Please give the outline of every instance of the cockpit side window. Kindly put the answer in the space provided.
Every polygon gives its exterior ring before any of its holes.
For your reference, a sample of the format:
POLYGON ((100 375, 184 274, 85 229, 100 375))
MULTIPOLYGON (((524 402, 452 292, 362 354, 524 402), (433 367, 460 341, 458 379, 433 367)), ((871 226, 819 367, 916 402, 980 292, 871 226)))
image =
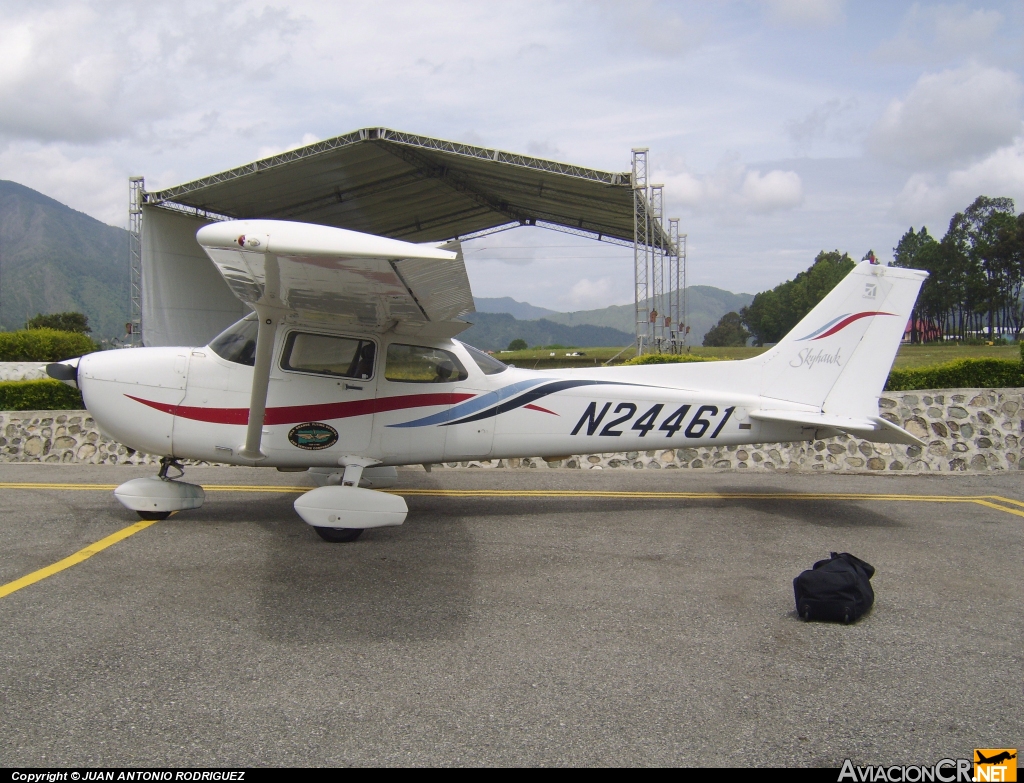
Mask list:
POLYGON ((508 366, 484 352, 474 347, 460 341, 458 341, 469 354, 482 372, 486 375, 494 375, 502 372, 508 369, 508 366))
POLYGON ((253 312, 233 324, 212 340, 208 347, 222 358, 228 361, 254 367, 255 359, 258 325, 259 326, 257 314, 253 312))
POLYGON ((463 381, 468 378, 468 373, 458 358, 451 352, 431 347, 397 344, 392 344, 388 347, 385 371, 386 380, 396 382, 419 383, 447 383, 463 381))
POLYGON ((371 341, 345 337, 298 332, 292 332, 287 337, 281 363, 282 369, 294 371, 357 379, 368 379, 372 376, 375 354, 375 344, 371 341))

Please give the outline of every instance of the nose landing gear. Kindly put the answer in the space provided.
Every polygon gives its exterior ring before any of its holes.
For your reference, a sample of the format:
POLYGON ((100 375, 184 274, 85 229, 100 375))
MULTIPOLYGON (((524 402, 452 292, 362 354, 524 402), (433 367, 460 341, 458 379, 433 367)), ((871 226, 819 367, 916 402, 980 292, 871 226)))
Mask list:
POLYGON ((184 474, 184 467, 172 457, 162 457, 159 475, 131 480, 120 485, 114 492, 116 499, 127 508, 137 512, 143 520, 160 520, 165 519, 175 512, 201 507, 205 499, 205 493, 201 486, 184 482, 178 481, 184 474), (168 477, 168 473, 171 468, 179 472, 172 478, 168 477))

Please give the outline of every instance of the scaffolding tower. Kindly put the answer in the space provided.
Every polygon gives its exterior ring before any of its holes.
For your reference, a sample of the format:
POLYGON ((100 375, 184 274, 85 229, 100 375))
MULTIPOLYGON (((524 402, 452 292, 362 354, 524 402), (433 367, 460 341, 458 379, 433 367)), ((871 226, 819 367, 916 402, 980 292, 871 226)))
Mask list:
POLYGON ((636 347, 638 356, 648 350, 678 352, 686 345, 686 234, 679 235, 679 218, 668 219, 666 228, 663 184, 648 184, 649 160, 647 148, 634 148, 632 160, 632 182, 634 198, 634 258, 636 347))
POLYGON ((130 295, 129 320, 126 325, 126 345, 141 345, 142 250, 141 245, 142 219, 142 203, 144 191, 144 177, 132 175, 129 179, 129 238, 130 260, 130 295))
POLYGON ((678 353, 682 343, 679 324, 683 323, 681 316, 681 303, 679 259, 679 218, 670 218, 668 237, 670 245, 670 250, 667 257, 669 293, 666 309, 666 327, 668 331, 668 350, 672 353, 678 353))
POLYGON ((634 199, 634 259, 636 343, 638 356, 651 344, 653 336, 650 299, 649 271, 652 254, 649 234, 650 222, 647 175, 648 148, 633 148, 632 153, 632 174, 631 181, 634 199))

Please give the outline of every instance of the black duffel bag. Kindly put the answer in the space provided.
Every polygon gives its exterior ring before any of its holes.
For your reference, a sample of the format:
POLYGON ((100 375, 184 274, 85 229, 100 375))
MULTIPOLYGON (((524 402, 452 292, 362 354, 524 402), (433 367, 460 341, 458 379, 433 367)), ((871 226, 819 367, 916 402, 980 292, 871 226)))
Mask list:
POLYGON ((830 559, 816 562, 811 570, 805 570, 793 580, 797 614, 804 620, 835 621, 850 623, 855 621, 872 607, 874 599, 874 593, 870 581, 875 572, 874 567, 849 553, 832 553, 830 559))

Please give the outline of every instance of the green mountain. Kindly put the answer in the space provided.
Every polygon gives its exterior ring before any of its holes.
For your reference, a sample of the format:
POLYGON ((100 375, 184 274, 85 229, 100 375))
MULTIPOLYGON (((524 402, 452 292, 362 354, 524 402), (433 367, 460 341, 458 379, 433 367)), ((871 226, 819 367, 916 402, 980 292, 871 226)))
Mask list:
POLYGON ((510 297, 490 298, 474 297, 474 302, 477 312, 490 313, 507 313, 520 320, 526 320, 546 318, 550 315, 560 314, 555 311, 515 300, 510 297))
MULTIPOLYGON (((688 344, 701 346, 704 334, 712 328, 725 313, 737 311, 752 301, 754 295, 742 293, 737 294, 709 286, 698 285, 687 288, 688 322, 691 328, 688 344)), ((591 325, 607 327, 635 335, 634 316, 634 305, 628 304, 592 310, 553 314, 544 316, 548 321, 568 325, 591 325)))
POLYGON ((558 344, 577 347, 612 346, 628 346, 634 341, 634 334, 606 327, 587 325, 566 326, 546 319, 530 320, 519 320, 506 313, 488 313, 480 311, 463 316, 463 320, 471 322, 473 326, 457 336, 458 339, 485 350, 504 350, 513 339, 522 338, 531 346, 558 344))
POLYGON ((38 313, 46 314, 78 310, 88 315, 93 339, 122 336, 128 316, 129 263, 128 234, 125 230, 107 225, 20 184, 0 179, 0 328, 11 330, 23 328, 27 320, 38 313))

